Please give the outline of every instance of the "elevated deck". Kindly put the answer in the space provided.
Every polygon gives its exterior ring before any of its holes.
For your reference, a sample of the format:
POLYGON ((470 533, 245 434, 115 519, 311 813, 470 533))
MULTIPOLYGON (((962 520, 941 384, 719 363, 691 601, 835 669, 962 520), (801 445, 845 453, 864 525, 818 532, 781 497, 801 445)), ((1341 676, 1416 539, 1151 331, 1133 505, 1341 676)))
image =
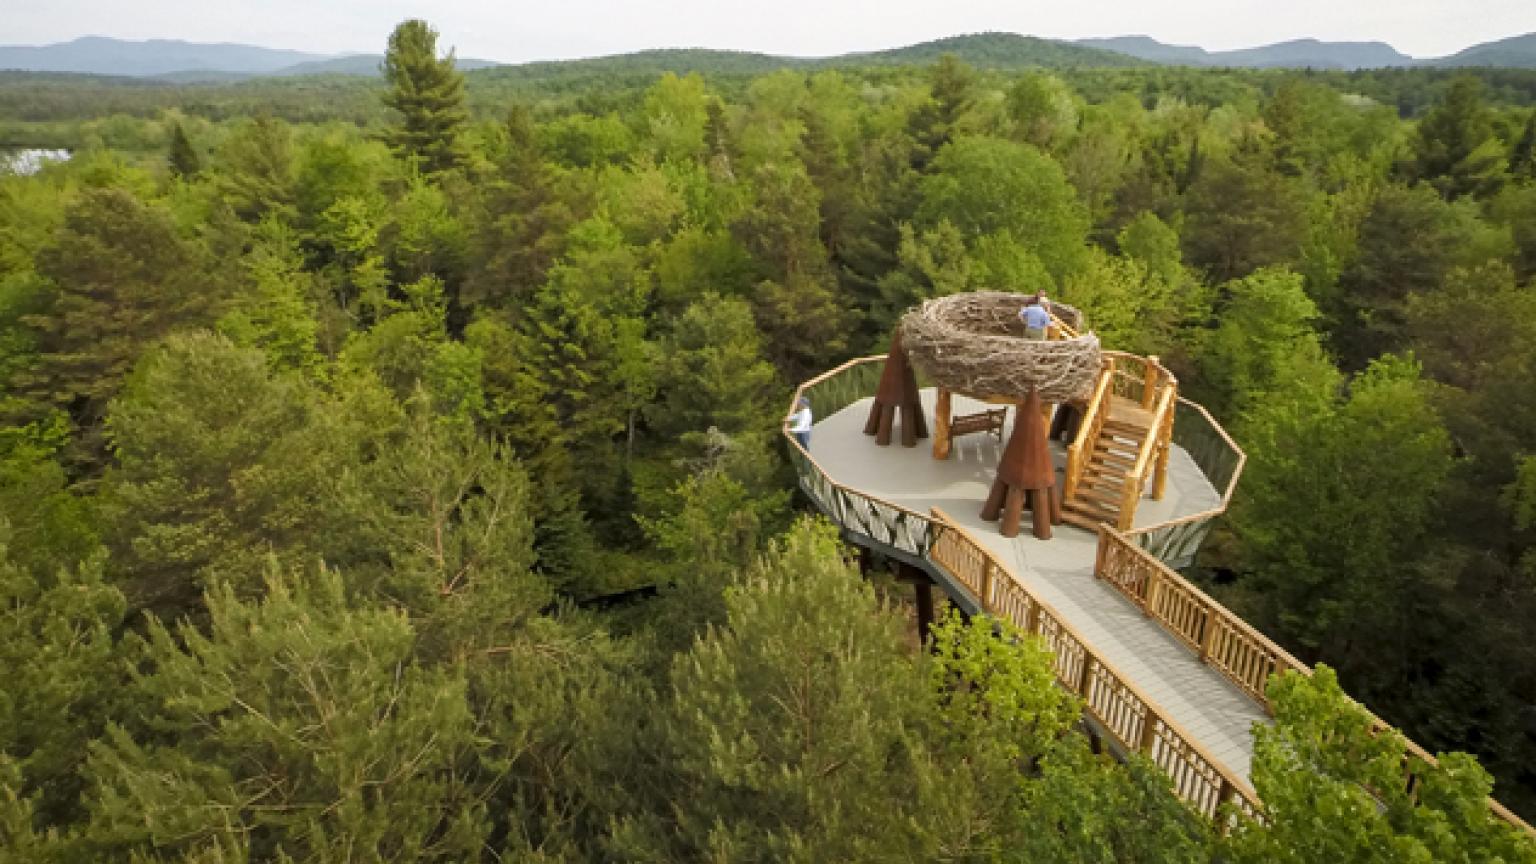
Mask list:
MULTIPOLYGON (((934 460, 925 441, 919 447, 879 446, 862 432, 871 400, 864 397, 815 423, 809 453, 834 482, 921 514, 938 507, 983 543, 1022 586, 1060 613, 1103 659, 1115 667, 1195 738, 1198 744, 1232 774, 1247 780, 1252 759, 1252 724, 1269 720, 1263 708, 1094 573, 1098 535, 1069 525, 1057 526, 1053 540, 1041 541, 1025 533, 1012 539, 1001 536, 995 523, 983 522, 978 515, 1002 451, 1002 443, 992 435, 974 434, 955 438, 949 460, 934 460)), ((1222 497, 1184 449, 1175 444, 1169 458, 1169 484, 1162 500, 1143 500, 1135 515, 1137 528, 1203 513, 1220 506, 1222 497)), ((953 408, 958 414, 979 411, 988 406, 957 394, 953 408)), ((1058 472, 1063 471, 1066 457, 1062 444, 1051 445, 1058 472)), ((921 392, 925 410, 931 412, 936 394, 928 389, 921 392)))

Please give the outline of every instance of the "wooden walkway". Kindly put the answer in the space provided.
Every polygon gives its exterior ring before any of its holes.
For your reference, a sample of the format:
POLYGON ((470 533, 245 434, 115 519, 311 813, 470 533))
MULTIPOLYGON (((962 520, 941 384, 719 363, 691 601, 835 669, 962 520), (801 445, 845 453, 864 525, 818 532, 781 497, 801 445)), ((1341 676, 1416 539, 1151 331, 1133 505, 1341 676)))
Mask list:
MULTIPOLYGON (((982 522, 978 515, 1001 453, 1001 443, 989 434, 957 437, 948 461, 933 460, 927 439, 910 449, 897 442, 882 448, 862 432, 871 401, 867 398, 815 423, 809 452, 834 481, 923 514, 938 506, 982 541, 1027 589, 1055 608, 1101 657, 1116 667, 1232 773, 1248 780, 1252 758, 1252 725, 1270 720, 1260 706, 1107 584, 1093 577, 1097 535, 1066 525, 1056 527, 1052 541, 1036 540, 1025 531, 1011 540, 1000 535, 995 524, 982 522)), ((1168 489, 1162 501, 1142 500, 1136 514, 1137 527, 1211 509, 1221 498, 1186 454, 1175 445, 1170 460, 1168 489)), ((956 395, 954 409, 958 414, 980 410, 988 406, 956 395)), ((922 392, 925 409, 931 415, 935 394, 929 389, 922 392)), ((1066 461, 1061 445, 1052 443, 1059 472, 1066 461)))

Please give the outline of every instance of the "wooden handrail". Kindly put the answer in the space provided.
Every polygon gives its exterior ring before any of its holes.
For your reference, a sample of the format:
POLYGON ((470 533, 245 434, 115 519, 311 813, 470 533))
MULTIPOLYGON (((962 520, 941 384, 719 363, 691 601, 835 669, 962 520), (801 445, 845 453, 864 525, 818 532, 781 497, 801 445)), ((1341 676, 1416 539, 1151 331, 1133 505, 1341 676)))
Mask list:
POLYGON ((1148 433, 1139 450, 1137 458, 1130 473, 1137 478, 1143 477, 1155 451, 1167 413, 1171 408, 1173 398, 1176 392, 1174 387, 1168 386, 1163 388, 1148 429, 1148 433))
POLYGON ((1083 697, 1086 711, 1127 751, 1146 754, 1174 779, 1175 791, 1206 816, 1215 818, 1222 803, 1232 801, 1251 814, 1260 807, 1253 789, 1208 752, 1158 704, 1093 650, 1090 643, 1053 608, 1033 594, 971 534, 938 508, 932 508, 933 523, 936 533, 929 557, 975 593, 983 609, 1018 626, 1024 632, 1044 638, 1055 653, 1058 684, 1083 697), (962 548, 951 558, 948 543, 957 542, 962 548))
POLYGON ((1103 366, 1073 441, 1068 445, 1063 498, 1070 499, 1074 495, 1085 470, 1087 458, 1108 414, 1107 402, 1110 397, 1110 387, 1114 371, 1114 362, 1111 358, 1103 366))
MULTIPOLYGON (((1101 523, 1095 574, 1164 627, 1170 634, 1196 651, 1202 662, 1214 666, 1273 717, 1273 706, 1265 692, 1270 675, 1284 670, 1311 677, 1312 669, 1162 562, 1132 542, 1127 535, 1101 523)), ((1497 817, 1536 838, 1536 830, 1491 797, 1488 806, 1497 817)), ((1432 768, 1439 765, 1435 757, 1399 732, 1405 746, 1405 760, 1417 760, 1432 768)), ((1356 703, 1366 713, 1375 735, 1393 728, 1363 706, 1356 703)), ((1411 763, 1404 767, 1411 774, 1411 763)))
POLYGON ((1202 522, 1223 514, 1229 506, 1239 480, 1247 461, 1246 452, 1236 444, 1227 432, 1203 406, 1180 396, 1176 400, 1192 410, 1198 411, 1231 451, 1237 454, 1237 461, 1218 505, 1200 512, 1129 530, 1127 536, 1140 536, 1186 524, 1202 522))

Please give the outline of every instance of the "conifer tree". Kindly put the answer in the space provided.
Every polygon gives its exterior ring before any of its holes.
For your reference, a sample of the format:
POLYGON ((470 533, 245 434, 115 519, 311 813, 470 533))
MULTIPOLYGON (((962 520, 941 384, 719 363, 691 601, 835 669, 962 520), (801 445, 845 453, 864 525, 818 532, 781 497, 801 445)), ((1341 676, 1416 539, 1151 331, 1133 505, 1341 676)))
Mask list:
POLYGON ((168 159, 170 170, 174 176, 189 180, 202 170, 201 158, 187 136, 181 123, 177 122, 173 125, 168 159))
POLYGON ((420 19, 410 19, 399 24, 391 35, 383 66, 384 76, 390 88, 384 95, 384 104, 400 113, 400 124, 387 132, 387 139, 401 156, 414 161, 427 173, 437 173, 455 167, 463 159, 459 137, 468 115, 464 106, 463 75, 456 71, 452 51, 444 58, 437 58, 437 31, 420 19))
POLYGON ((211 324, 223 292, 219 277, 210 278, 205 249, 199 243, 181 238, 167 210, 142 203, 127 190, 111 188, 86 191, 70 208, 64 228, 38 256, 38 272, 52 282, 57 292, 48 312, 22 318, 35 333, 41 355, 38 367, 24 383, 34 392, 44 393, 80 426, 93 431, 142 349, 177 328, 211 324))

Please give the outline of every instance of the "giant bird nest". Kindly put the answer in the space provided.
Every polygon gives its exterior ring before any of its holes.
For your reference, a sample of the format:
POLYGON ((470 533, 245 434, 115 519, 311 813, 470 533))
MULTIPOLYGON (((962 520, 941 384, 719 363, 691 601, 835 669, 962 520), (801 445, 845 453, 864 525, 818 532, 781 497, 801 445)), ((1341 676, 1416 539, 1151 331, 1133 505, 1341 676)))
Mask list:
MULTIPOLYGON (((902 345, 913 363, 942 388, 980 398, 1006 398, 1023 400, 1031 389, 1037 389, 1044 400, 1056 403, 1088 398, 1100 369, 1099 339, 1091 333, 1067 340, 1027 340, 1019 313, 1028 299, 1025 295, 988 291, 959 294, 930 300, 904 314, 900 327, 902 345)), ((1057 317, 1078 329, 1083 323, 1078 309, 1051 300, 1048 306, 1057 317)))

